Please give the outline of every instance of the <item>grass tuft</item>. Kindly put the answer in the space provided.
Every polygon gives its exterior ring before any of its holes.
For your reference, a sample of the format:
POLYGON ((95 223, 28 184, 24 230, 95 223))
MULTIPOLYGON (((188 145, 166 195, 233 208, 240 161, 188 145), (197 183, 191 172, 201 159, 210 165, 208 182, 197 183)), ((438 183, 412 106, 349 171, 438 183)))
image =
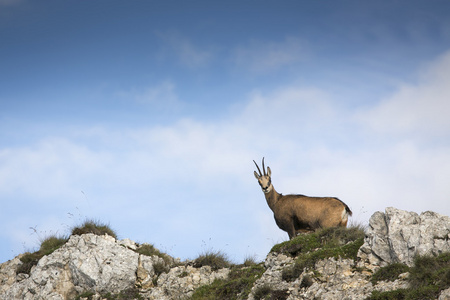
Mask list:
POLYGON ((288 290, 277 290, 268 284, 266 284, 256 289, 253 295, 255 300, 284 300, 288 298, 289 294, 288 295, 288 290))
POLYGON ((421 299, 425 300, 430 299, 437 299, 441 291, 450 288, 450 253, 444 253, 437 256, 418 256, 415 258, 413 267, 409 268, 410 277, 408 277, 409 287, 408 289, 402 289, 386 292, 373 291, 371 296, 369 299, 374 300, 389 299, 421 299))
POLYGON ((394 263, 384 267, 383 267, 376 271, 372 276, 371 281, 373 285, 375 285, 380 281, 394 281, 399 278, 397 277, 401 274, 409 271, 410 269, 408 266, 400 263, 394 263))
POLYGON ((346 258, 356 260, 358 250, 363 244, 365 232, 360 226, 347 228, 343 227, 329 228, 319 230, 313 233, 301 235, 289 241, 276 245, 272 248, 271 252, 282 253, 297 258, 292 267, 284 269, 282 273, 283 280, 288 281, 293 281, 299 277, 305 268, 313 268, 316 262, 320 260, 332 257, 337 258, 346 258))
POLYGON ((40 249, 37 251, 32 253, 28 252, 23 255, 20 259, 22 264, 18 266, 16 270, 16 274, 24 273, 25 274, 30 274, 32 267, 36 265, 41 258, 46 255, 49 255, 62 246, 68 241, 67 237, 61 236, 57 236, 53 235, 46 238, 41 242, 40 249))
POLYGON ((91 233, 97 235, 102 235, 107 234, 117 239, 117 235, 114 230, 112 230, 109 226, 109 225, 102 223, 96 220, 86 220, 84 223, 79 226, 73 228, 72 231, 72 235, 81 235, 91 233))
POLYGON ((232 267, 228 279, 224 280, 216 280, 211 284, 202 286, 195 290, 191 298, 194 300, 205 300, 214 299, 218 300, 239 299, 247 299, 252 287, 256 280, 261 277, 265 270, 264 266, 261 264, 260 264, 249 267, 240 267, 236 266, 232 267))
POLYGON ((198 258, 194 260, 194 264, 193 264, 195 268, 199 268, 205 266, 210 266, 212 270, 217 270, 222 268, 226 268, 231 266, 231 263, 228 258, 223 252, 219 251, 215 252, 211 251, 207 251, 199 256, 198 258))
POLYGON ((163 259, 165 264, 169 266, 173 264, 173 258, 171 257, 167 254, 162 252, 156 248, 155 249, 154 245, 145 243, 145 244, 140 245, 135 251, 136 252, 143 255, 150 256, 157 256, 163 259))

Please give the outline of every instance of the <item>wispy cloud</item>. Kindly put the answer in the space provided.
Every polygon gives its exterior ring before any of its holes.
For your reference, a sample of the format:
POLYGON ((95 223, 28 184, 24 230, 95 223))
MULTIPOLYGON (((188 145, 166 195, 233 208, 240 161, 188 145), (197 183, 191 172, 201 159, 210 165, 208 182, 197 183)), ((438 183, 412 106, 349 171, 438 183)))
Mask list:
POLYGON ((305 60, 306 52, 305 43, 299 39, 294 37, 288 37, 280 42, 273 42, 252 40, 249 44, 237 47, 233 52, 233 60, 237 67, 256 73, 265 73, 277 70, 283 67, 298 63, 305 60))
POLYGON ((196 45, 193 41, 186 37, 185 37, 178 33, 174 32, 158 32, 157 35, 163 43, 163 50, 162 57, 175 56, 178 61, 183 65, 192 68, 204 67, 208 65, 213 58, 213 51, 210 49, 206 49, 200 46, 196 45))
MULTIPOLYGON (((272 169, 274 184, 279 192, 341 197, 354 210, 355 218, 366 221, 373 212, 391 206, 417 211, 434 210, 450 215, 448 176, 450 172, 450 144, 442 141, 438 147, 430 147, 415 135, 429 133, 434 142, 448 136, 447 121, 443 117, 447 111, 445 96, 448 92, 444 69, 448 68, 447 54, 428 69, 427 74, 416 83, 407 84, 407 94, 402 86, 389 98, 357 112, 351 108, 341 108, 337 100, 325 91, 295 86, 284 86, 270 92, 257 91, 249 95, 244 104, 234 108, 229 116, 215 122, 185 118, 165 126, 143 126, 120 130, 109 128, 98 130, 80 129, 58 138, 46 137, 34 144, 1 150, 0 155, 0 192, 5 199, 19 194, 44 205, 40 219, 23 227, 28 233, 28 227, 55 214, 55 208, 64 216, 69 205, 75 206, 76 201, 62 203, 61 199, 76 199, 82 190, 89 194, 90 204, 89 212, 96 217, 105 217, 130 238, 149 240, 147 226, 157 226, 164 229, 152 232, 151 241, 167 245, 178 244, 173 254, 188 257, 197 254, 199 240, 220 235, 222 239, 212 246, 228 243, 235 253, 254 253, 265 255, 274 242, 284 238, 285 234, 277 229, 263 195, 252 174, 254 169, 252 160, 260 160, 263 155, 272 169), (395 134, 395 139, 386 139, 390 127, 395 134), (430 124, 422 133, 424 119, 430 124), (434 109, 427 106, 428 101, 438 106, 434 109), (231 218, 238 221, 238 225, 228 222, 231 218), (435 130, 441 130, 439 135, 431 136, 435 130), (46 215, 46 207, 54 209, 46 215)), ((160 99, 158 95, 173 92, 174 87, 168 82, 140 94, 141 101, 160 99)), ((14 237, 24 236, 15 232, 14 237)))
POLYGON ((17 5, 23 2, 23 0, 0 0, 0 6, 8 6, 17 5))
POLYGON ((176 91, 176 85, 171 81, 167 80, 157 84, 148 86, 148 87, 139 89, 133 88, 127 91, 118 92, 118 96, 132 101, 139 104, 148 105, 159 110, 178 110, 183 106, 182 101, 180 101, 176 91))
POLYGON ((396 134, 425 138, 434 137, 450 137, 450 119, 447 114, 450 110, 450 79, 447 72, 450 68, 450 52, 448 52, 430 66, 420 72, 418 84, 409 83, 403 84, 395 94, 384 100, 378 105, 371 110, 362 112, 360 116, 370 127, 378 132, 389 135, 396 134))

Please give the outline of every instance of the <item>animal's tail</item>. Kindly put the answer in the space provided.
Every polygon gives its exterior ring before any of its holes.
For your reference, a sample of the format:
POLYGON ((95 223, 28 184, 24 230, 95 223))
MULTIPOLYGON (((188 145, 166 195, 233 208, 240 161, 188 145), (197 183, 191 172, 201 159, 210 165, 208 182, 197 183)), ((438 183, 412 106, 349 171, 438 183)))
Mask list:
POLYGON ((344 204, 346 213, 350 216, 352 216, 352 212, 348 206, 344 203, 342 204, 344 204))
POLYGON ((347 224, 349 215, 350 216, 352 216, 352 212, 348 206, 343 202, 341 200, 341 202, 344 206, 344 211, 343 209, 342 214, 341 219, 342 217, 341 226, 345 227, 347 224))

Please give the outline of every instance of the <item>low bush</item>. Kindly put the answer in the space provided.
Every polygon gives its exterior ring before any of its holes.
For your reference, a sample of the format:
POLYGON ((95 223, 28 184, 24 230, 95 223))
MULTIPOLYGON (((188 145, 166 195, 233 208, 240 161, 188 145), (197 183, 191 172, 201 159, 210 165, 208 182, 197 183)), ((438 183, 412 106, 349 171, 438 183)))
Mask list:
POLYGON ((258 288, 257 288, 253 294, 255 300, 283 300, 287 299, 289 295, 287 290, 278 290, 274 289, 271 285, 266 284, 262 286, 258 288))
POLYGON ((62 236, 58 237, 58 236, 53 235, 46 238, 41 242, 40 249, 32 253, 28 252, 23 255, 20 259, 22 263, 16 270, 16 274, 22 273, 26 274, 30 274, 31 270, 33 266, 37 265, 38 261, 44 256, 52 253, 63 245, 68 241, 67 237, 62 236))
MULTIPOLYGON (((129 299, 137 300, 141 300, 145 298, 140 294, 138 289, 134 287, 127 289, 114 294, 112 293, 101 294, 99 299, 116 300, 131 300, 129 299)), ((98 299, 98 295, 95 293, 91 291, 87 291, 77 296, 74 300, 78 300, 85 299, 89 300, 98 299)))
POLYGON ((402 289, 386 292, 373 291, 369 299, 374 300, 379 300, 384 299, 388 300, 395 299, 421 299, 425 300, 430 299, 437 299, 441 291, 450 288, 450 253, 444 253, 437 256, 418 256, 415 258, 413 267, 409 268, 409 272, 410 274, 408 278, 409 285, 409 289, 402 289))
POLYGON ((207 251, 199 256, 198 258, 194 260, 194 267, 199 268, 205 266, 210 266, 213 270, 217 270, 222 268, 226 268, 231 266, 231 264, 228 258, 225 254, 220 251, 215 252, 211 251, 207 251))
POLYGON ((392 281, 397 280, 399 275, 403 273, 408 272, 410 268, 406 265, 399 263, 394 263, 392 264, 381 268, 375 272, 372 276, 371 281, 373 285, 376 285, 378 281, 392 281))
POLYGON ((192 296, 191 299, 196 300, 206 300, 213 299, 217 300, 240 299, 247 299, 252 287, 256 280, 261 277, 265 270, 264 266, 261 264, 248 267, 239 267, 235 266, 231 268, 230 273, 227 280, 215 280, 212 284, 199 287, 192 296))
POLYGON ((117 235, 114 230, 113 230, 107 225, 95 220, 86 220, 84 223, 79 226, 73 228, 71 234, 74 235, 80 235, 90 233, 97 235, 102 235, 107 234, 117 239, 117 235))
POLYGON ((288 281, 292 281, 299 277, 305 268, 313 268, 316 262, 322 259, 331 257, 338 258, 346 258, 356 260, 358 250, 362 246, 364 238, 364 231, 359 227, 339 227, 335 228, 328 228, 317 231, 313 233, 301 235, 289 241, 276 245, 272 248, 271 252, 283 253, 297 258, 292 267, 284 269, 282 273, 283 280, 288 281))
POLYGON ((141 245, 134 251, 136 252, 143 255, 150 256, 157 256, 163 259, 165 263, 165 264, 169 266, 173 264, 173 258, 172 258, 167 254, 162 252, 156 248, 151 244, 146 243, 141 245))

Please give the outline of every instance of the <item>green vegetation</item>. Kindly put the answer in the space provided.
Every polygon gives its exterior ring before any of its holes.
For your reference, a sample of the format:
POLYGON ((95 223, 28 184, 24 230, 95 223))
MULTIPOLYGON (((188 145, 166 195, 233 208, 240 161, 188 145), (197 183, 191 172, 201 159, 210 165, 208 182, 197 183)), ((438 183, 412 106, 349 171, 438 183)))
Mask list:
POLYGON ((316 262, 323 259, 333 257, 337 259, 338 257, 356 260, 356 256, 359 249, 363 243, 364 235, 364 231, 360 226, 347 228, 342 227, 322 229, 310 234, 300 235, 289 241, 275 245, 270 252, 283 253, 296 258, 295 262, 292 267, 284 269, 282 275, 283 280, 288 281, 292 281, 299 277, 305 268, 313 268, 316 262))
POLYGON ((151 244, 146 243, 141 245, 134 251, 136 252, 143 255, 150 256, 157 256, 163 259, 165 265, 169 266, 173 264, 173 259, 168 255, 167 254, 160 251, 151 244))
POLYGON ((117 234, 107 225, 95 220, 86 220, 84 223, 79 226, 73 228, 71 234, 74 235, 80 235, 90 233, 97 235, 102 235, 107 234, 117 239, 117 234))
POLYGON ((40 248, 38 251, 32 253, 28 252, 23 255, 20 259, 22 263, 16 270, 16 274, 23 273, 30 274, 31 268, 36 265, 43 256, 48 255, 52 253, 66 243, 68 239, 65 237, 50 236, 42 241, 40 248))
MULTIPOLYGON (((62 246, 68 241, 68 237, 64 236, 57 237, 59 236, 52 235, 42 241, 39 250, 31 253, 29 252, 25 253, 20 259, 23 264, 19 266, 16 270, 16 274, 24 273, 25 274, 29 274, 33 266, 37 265, 38 261, 44 256, 52 253, 56 250, 62 246)), ((72 229, 72 235, 79 235, 87 233, 92 233, 98 235, 104 235, 105 233, 117 239, 117 236, 113 230, 107 225, 101 223, 97 221, 90 220, 86 220, 83 224, 79 226, 72 229)))
POLYGON ((287 299, 289 295, 287 290, 277 290, 275 289, 271 286, 267 284, 256 289, 254 293, 254 298, 257 300, 276 300, 283 300, 287 299))
POLYGON ((210 266, 213 270, 217 270, 222 268, 226 268, 231 266, 231 264, 228 258, 223 252, 219 251, 215 252, 211 251, 207 251, 199 256, 198 258, 194 260, 194 267, 199 268, 205 266, 210 266))
MULTIPOLYGON (((408 278, 410 288, 406 289, 400 289, 388 292, 373 291, 371 297, 368 299, 375 300, 416 299, 437 299, 441 291, 450 287, 450 253, 443 253, 436 257, 430 256, 419 256, 415 258, 413 267, 409 268, 410 275, 408 278)), ((393 269, 399 269, 396 265, 393 269)), ((385 273, 384 269, 381 273, 385 273)))
POLYGON ((234 266, 231 269, 228 279, 224 280, 215 280, 212 284, 199 287, 193 294, 191 299, 196 300, 206 299, 209 300, 247 299, 253 285, 255 281, 261 277, 265 270, 264 266, 261 264, 248 267, 234 266))
POLYGON ((397 277, 401 274, 409 271, 410 268, 406 265, 399 263, 394 263, 392 264, 381 268, 375 272, 372 276, 371 281, 373 285, 376 285, 378 281, 394 281, 399 278, 397 277))
MULTIPOLYGON (((135 300, 139 300, 144 299, 139 293, 138 289, 133 287, 122 291, 116 294, 109 293, 103 294, 101 294, 101 299, 114 300, 128 300, 132 299, 135 300)), ((93 300, 91 299, 96 299, 98 298, 94 298, 95 294, 94 292, 89 291, 78 295, 75 299, 75 300, 84 299, 93 300)))
POLYGON ((258 264, 258 262, 256 260, 255 256, 248 256, 244 258, 243 266, 247 267, 258 264))

